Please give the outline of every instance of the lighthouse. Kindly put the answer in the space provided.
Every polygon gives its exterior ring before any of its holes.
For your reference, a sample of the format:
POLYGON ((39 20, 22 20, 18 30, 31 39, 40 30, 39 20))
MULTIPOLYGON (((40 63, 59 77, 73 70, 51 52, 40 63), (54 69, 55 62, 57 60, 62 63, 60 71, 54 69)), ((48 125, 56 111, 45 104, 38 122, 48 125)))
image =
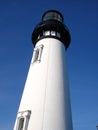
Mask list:
POLYGON ((21 100, 16 119, 15 123, 14 130, 72 130, 72 122, 71 109, 70 100, 69 87, 67 71, 66 57, 66 53, 68 46, 69 48, 70 40, 70 34, 68 29, 66 25, 64 25, 64 21, 63 17, 61 13, 55 10, 47 10, 43 15, 40 23, 35 27, 33 32, 32 35, 32 40, 34 47, 34 49, 27 78, 24 88, 21 100))

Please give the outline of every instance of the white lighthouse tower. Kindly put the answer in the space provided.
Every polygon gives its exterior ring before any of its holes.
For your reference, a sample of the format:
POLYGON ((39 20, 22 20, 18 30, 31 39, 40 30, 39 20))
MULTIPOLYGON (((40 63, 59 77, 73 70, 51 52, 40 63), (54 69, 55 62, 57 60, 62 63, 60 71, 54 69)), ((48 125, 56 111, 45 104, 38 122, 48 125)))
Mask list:
POLYGON ((26 82, 21 100, 15 123, 14 130, 72 130, 71 108, 70 103, 69 88, 67 72, 66 57, 65 53, 70 43, 70 36, 69 32, 67 28, 64 24, 63 21, 63 17, 61 13, 57 11, 53 10, 48 10, 50 11, 45 12, 43 16, 42 17, 42 21, 35 28, 32 34, 32 41, 34 45, 34 50, 33 55, 30 66, 26 82))

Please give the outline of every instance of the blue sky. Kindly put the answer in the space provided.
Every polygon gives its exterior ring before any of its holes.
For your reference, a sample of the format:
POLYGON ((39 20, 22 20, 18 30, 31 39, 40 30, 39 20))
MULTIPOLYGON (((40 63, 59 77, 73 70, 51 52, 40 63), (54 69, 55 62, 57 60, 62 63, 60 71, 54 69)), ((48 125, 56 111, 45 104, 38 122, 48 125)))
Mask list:
POLYGON ((33 50, 33 46, 31 40, 31 35, 35 26, 40 22, 42 14, 47 10, 51 9, 55 9, 59 11, 63 14, 64 18, 64 22, 68 27, 70 31, 71 37, 71 42, 70 46, 67 51, 68 74, 69 76, 70 90, 72 111, 73 121, 73 130, 96 130, 96 125, 98 125, 98 0, 64 0, 60 1, 54 0, 44 0, 40 1, 34 0, 0 0, 0 111, 0 130, 13 130, 13 128, 23 89, 27 75, 28 71, 33 50))

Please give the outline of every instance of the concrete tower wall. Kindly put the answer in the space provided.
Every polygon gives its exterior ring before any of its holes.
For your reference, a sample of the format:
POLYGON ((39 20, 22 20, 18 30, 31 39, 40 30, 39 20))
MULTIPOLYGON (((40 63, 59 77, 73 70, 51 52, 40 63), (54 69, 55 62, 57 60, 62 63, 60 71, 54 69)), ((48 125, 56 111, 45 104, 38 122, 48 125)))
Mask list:
POLYGON ((68 87, 69 87, 68 83, 67 70, 66 63, 65 48, 63 44, 58 40, 53 38, 45 38, 37 42, 35 49, 36 48, 40 48, 38 47, 43 46, 43 48, 41 54, 40 61, 34 61, 34 53, 33 56, 28 74, 27 79, 24 90, 19 109, 18 113, 19 112, 26 111, 30 110, 31 112, 27 130, 72 130, 71 113, 69 96, 69 92, 68 87))

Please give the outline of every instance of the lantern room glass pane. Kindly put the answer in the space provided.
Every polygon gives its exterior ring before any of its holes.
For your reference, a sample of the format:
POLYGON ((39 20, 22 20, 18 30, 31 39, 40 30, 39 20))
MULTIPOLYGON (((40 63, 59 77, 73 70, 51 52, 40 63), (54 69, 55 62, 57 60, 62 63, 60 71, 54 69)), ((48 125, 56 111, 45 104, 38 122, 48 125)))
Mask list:
POLYGON ((63 22, 63 17, 62 19, 61 15, 56 12, 47 12, 43 18, 43 21, 52 20, 56 20, 62 22, 63 22))

